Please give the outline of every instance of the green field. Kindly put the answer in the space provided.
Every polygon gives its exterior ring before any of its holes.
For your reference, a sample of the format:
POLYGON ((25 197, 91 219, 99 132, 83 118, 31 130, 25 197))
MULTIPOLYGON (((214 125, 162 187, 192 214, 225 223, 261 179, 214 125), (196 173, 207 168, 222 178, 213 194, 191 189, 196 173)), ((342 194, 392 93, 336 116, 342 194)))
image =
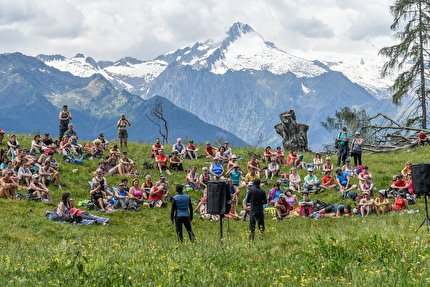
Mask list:
MULTIPOLYGON (((77 226, 48 221, 44 216, 46 210, 53 210, 59 202, 64 191, 70 192, 75 200, 89 199, 89 186, 87 182, 98 165, 98 160, 87 160, 81 165, 66 163, 57 156, 61 166, 61 180, 71 187, 62 191, 50 185, 54 203, 0 200, 0 286, 275 286, 377 286, 430 286, 430 241, 426 228, 422 228, 415 234, 416 229, 425 217, 425 206, 423 196, 411 208, 421 210, 414 214, 395 214, 376 216, 315 220, 296 217, 279 223, 270 216, 266 216, 266 231, 263 238, 249 242, 248 222, 236 221, 224 221, 224 240, 219 241, 219 224, 195 217, 192 225, 197 241, 192 245, 186 237, 183 245, 178 243, 174 227, 170 221, 170 209, 144 208, 137 212, 120 211, 105 216, 93 211, 88 211, 98 215, 111 217, 110 226, 77 226)), ((408 159, 415 163, 428 162, 430 146, 411 153, 399 151, 388 154, 363 155, 363 164, 368 165, 378 189, 387 188, 394 174, 398 174, 408 159)), ((130 158, 136 161, 139 171, 144 171, 142 165, 150 151, 150 144, 131 143, 128 149, 130 158)), ((309 195, 312 200, 321 199, 328 203, 353 202, 340 200, 338 192, 332 191, 309 195)), ((233 147, 234 153, 246 159, 238 163, 245 169, 249 151, 262 154, 262 150, 247 148, 237 149, 233 147)), ((195 161, 184 161, 185 169, 196 165, 200 174, 202 166, 208 166, 206 158, 195 161)), ((185 182, 186 173, 166 177, 172 186, 185 182)), ((30 147, 31 135, 19 135, 18 139, 24 147, 30 147)), ((107 176, 108 186, 116 185, 121 176, 107 176)), ((197 191, 190 194, 193 201, 198 201, 203 194, 197 191)), ((158 170, 149 170, 154 182, 159 177, 158 170)), ((313 155, 305 154, 305 161, 312 161, 313 155)), ((289 168, 282 167, 281 172, 289 172, 289 168)), ((305 172, 301 169, 300 174, 303 180, 305 172)), ((242 188, 241 199, 246 194, 242 188)), ((321 173, 317 173, 318 178, 322 179, 321 173)))

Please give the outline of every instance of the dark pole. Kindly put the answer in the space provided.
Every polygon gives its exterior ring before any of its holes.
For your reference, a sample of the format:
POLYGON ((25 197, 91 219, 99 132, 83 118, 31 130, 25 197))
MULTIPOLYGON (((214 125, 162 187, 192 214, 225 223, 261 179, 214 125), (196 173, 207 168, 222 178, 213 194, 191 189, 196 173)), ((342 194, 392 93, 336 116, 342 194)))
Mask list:
POLYGON ((220 215, 220 240, 224 239, 223 238, 223 230, 222 226, 223 218, 224 215, 220 215))

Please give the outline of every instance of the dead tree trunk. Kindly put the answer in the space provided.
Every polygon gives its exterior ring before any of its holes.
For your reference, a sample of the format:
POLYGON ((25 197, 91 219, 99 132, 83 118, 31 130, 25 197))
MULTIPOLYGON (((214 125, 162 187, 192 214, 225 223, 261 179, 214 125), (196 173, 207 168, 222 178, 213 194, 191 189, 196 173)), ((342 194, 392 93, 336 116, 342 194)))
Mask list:
POLYGON ((289 151, 293 149, 297 149, 299 151, 309 151, 308 144, 307 136, 307 132, 309 128, 309 125, 304 124, 296 122, 296 118, 294 110, 290 108, 290 110, 279 115, 281 123, 275 126, 276 131, 283 139, 283 144, 284 150, 289 151))

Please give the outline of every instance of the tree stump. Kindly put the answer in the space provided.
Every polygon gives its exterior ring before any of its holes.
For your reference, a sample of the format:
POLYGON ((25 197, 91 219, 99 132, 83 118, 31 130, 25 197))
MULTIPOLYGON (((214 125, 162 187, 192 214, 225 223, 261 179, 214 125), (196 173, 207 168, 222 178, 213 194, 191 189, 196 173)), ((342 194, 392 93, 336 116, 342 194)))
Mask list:
POLYGON ((276 125, 275 128, 276 132, 283 138, 283 146, 285 151, 289 151, 295 149, 298 151, 310 151, 308 147, 307 132, 309 128, 309 125, 304 124, 296 122, 296 118, 294 110, 290 108, 290 110, 279 115, 281 123, 276 125))

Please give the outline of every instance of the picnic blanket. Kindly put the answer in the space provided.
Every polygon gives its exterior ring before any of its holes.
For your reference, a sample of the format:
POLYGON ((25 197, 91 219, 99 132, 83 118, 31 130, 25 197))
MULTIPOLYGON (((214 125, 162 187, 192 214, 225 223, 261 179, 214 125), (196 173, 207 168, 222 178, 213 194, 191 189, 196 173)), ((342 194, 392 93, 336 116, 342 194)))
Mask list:
MULTIPOLYGON (((110 219, 111 218, 102 217, 91 214, 90 215, 95 219, 82 219, 80 223, 71 223, 69 224, 76 225, 86 225, 90 226, 98 221, 103 223, 107 223, 110 219)), ((56 221, 62 223, 67 223, 64 221, 62 221, 60 217, 59 218, 56 212, 52 212, 48 210, 48 211, 45 212, 45 216, 49 219, 53 221, 56 221)))

